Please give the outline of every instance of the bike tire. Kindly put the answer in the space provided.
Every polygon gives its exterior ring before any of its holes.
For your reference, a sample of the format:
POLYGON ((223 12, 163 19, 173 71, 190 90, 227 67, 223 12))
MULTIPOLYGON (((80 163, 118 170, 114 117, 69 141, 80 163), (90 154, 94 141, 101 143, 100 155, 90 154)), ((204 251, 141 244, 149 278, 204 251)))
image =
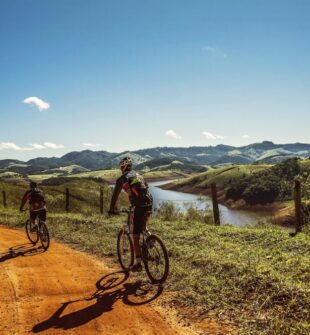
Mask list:
POLYGON ((32 244, 34 245, 38 242, 39 238, 37 227, 36 225, 35 230, 36 231, 32 231, 35 225, 30 219, 28 219, 25 224, 25 228, 27 237, 32 244))
POLYGON ((50 239, 48 230, 46 224, 43 222, 41 222, 40 225, 40 230, 39 234, 41 243, 42 246, 45 251, 49 248, 50 243, 50 239))
POLYGON ((164 244, 161 239, 157 236, 152 234, 152 235, 148 236, 146 240, 146 246, 147 250, 146 251, 147 255, 143 259, 144 264, 146 272, 148 276, 152 283, 159 284, 163 284, 166 280, 169 274, 169 258, 167 250, 164 244), (162 273, 157 277, 151 265, 155 264, 158 262, 163 262, 163 269, 162 273), (160 249, 162 256, 158 253, 160 249))
POLYGON ((122 229, 119 233, 118 235, 117 242, 117 250, 119 262, 121 266, 124 271, 129 271, 134 262, 134 248, 132 240, 129 234, 122 229), (123 243, 125 240, 127 244, 125 248, 124 247, 123 243))

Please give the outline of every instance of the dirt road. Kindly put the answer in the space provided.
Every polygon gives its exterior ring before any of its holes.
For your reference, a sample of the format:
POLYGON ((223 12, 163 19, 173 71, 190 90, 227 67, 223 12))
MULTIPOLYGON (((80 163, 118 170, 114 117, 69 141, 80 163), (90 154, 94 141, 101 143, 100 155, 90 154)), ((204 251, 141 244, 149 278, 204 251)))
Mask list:
POLYGON ((73 250, 67 246, 52 241, 50 249, 46 252, 29 244, 24 232, 20 230, 13 230, 0 226, 0 331, 0 335, 49 334, 103 334, 107 335, 130 334, 142 335, 146 334, 167 335, 189 333, 168 324, 159 313, 152 308, 152 301, 161 294, 161 289, 126 277, 124 273, 114 271, 97 259, 78 251, 73 250))

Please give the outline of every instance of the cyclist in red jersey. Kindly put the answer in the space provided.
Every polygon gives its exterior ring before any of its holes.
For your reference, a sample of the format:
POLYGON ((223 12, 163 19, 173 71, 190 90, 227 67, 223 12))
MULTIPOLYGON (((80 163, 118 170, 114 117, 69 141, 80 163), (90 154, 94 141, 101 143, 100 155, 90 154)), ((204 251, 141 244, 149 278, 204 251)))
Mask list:
POLYGON ((122 172, 122 176, 117 180, 115 186, 111 201, 109 214, 117 214, 116 205, 117 200, 122 190, 123 190, 128 194, 131 205, 134 209, 133 228, 133 236, 135 255, 135 262, 131 270, 134 271, 142 271, 141 260, 141 250, 139 244, 140 235, 143 230, 152 211, 153 200, 151 195, 148 190, 148 186, 143 177, 132 169, 132 161, 130 157, 123 157, 119 163, 119 166, 122 172))

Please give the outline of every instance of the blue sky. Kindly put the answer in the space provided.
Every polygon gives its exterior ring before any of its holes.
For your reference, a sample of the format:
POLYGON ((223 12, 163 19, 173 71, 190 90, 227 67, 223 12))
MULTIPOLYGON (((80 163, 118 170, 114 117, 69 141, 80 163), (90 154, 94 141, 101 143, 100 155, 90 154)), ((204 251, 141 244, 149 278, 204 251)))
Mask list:
POLYGON ((124 0, 120 1, 68 0, 0 0, 0 36, 1 40, 0 65, 0 158, 15 158, 26 159, 38 156, 59 156, 69 151, 88 148, 114 151, 159 146, 215 145, 220 143, 240 145, 269 139, 277 143, 290 142, 310 142, 309 126, 310 88, 310 1, 304 0, 281 1, 263 0, 187 0, 124 0))

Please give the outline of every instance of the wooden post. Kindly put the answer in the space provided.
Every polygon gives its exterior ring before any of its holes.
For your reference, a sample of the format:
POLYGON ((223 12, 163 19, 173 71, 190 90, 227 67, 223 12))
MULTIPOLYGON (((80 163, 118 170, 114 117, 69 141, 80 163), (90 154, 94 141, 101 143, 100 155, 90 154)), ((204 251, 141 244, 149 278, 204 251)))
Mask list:
POLYGON ((3 207, 6 208, 7 204, 6 197, 6 193, 3 189, 2 193, 3 197, 3 207))
POLYGON ((100 187, 100 213, 103 214, 103 189, 104 188, 100 187))
POLYGON ((295 210, 295 216, 296 222, 295 231, 296 233, 301 231, 301 228, 303 223, 301 203, 301 184, 299 180, 295 180, 294 194, 295 210))
POLYGON ((214 221, 215 225, 220 225, 220 216, 218 202, 217 196, 217 192, 216 183, 212 183, 211 186, 212 197, 213 209, 214 221))
POLYGON ((69 212, 69 196, 70 198, 69 188, 66 188, 66 212, 69 212))

